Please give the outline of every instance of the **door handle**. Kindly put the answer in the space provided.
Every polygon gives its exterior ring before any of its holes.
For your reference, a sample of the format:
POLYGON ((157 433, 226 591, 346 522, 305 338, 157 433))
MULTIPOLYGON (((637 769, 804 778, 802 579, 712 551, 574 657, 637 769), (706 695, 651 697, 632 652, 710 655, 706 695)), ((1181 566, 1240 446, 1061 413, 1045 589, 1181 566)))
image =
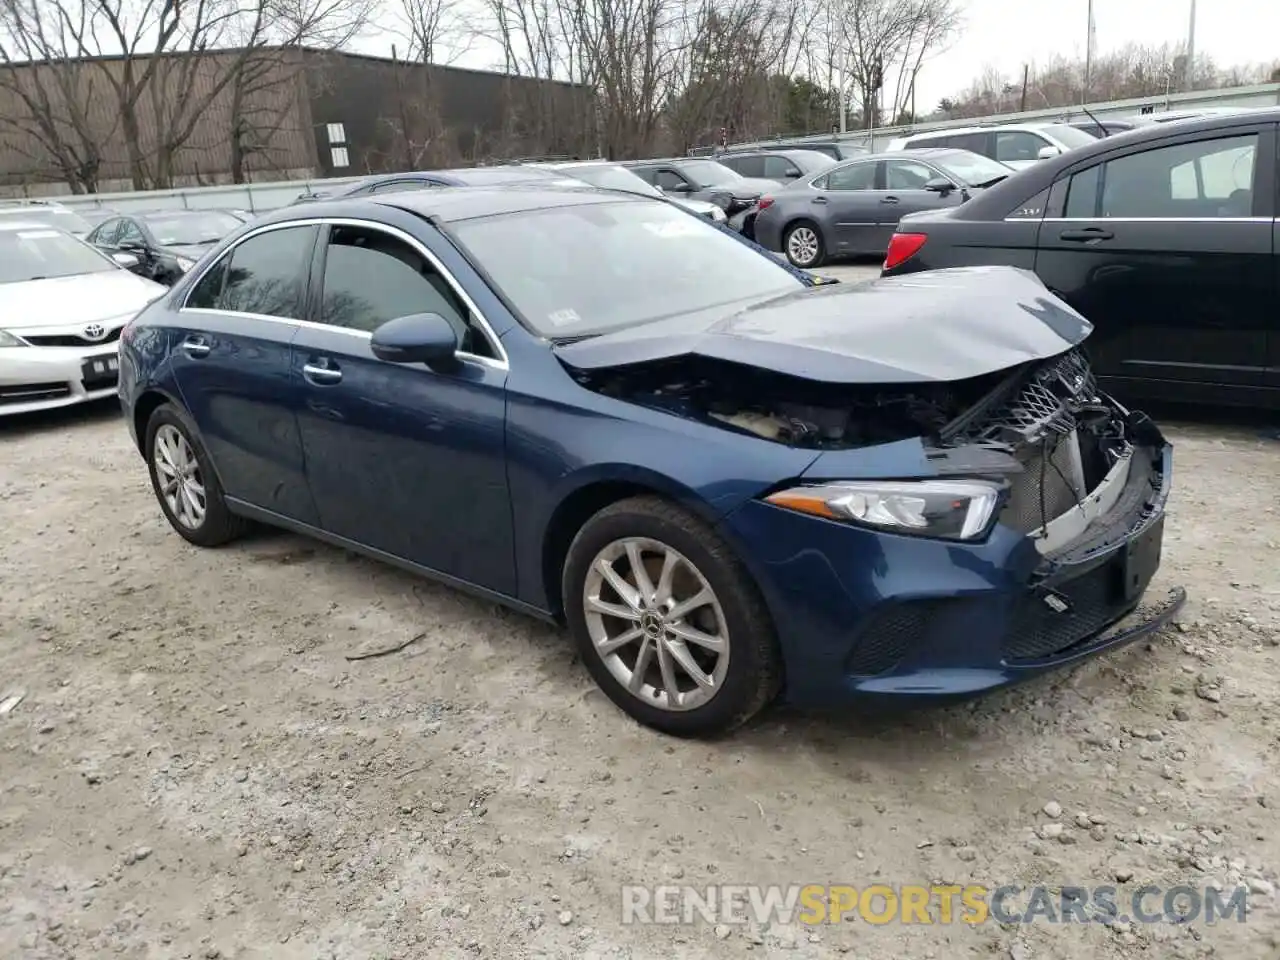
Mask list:
POLYGON ((306 363, 302 369, 304 377, 310 382, 317 385, 332 385, 340 382, 342 378, 341 370, 335 367, 313 363, 306 363))
POLYGON ((1104 229, 1095 227, 1073 230, 1064 230, 1059 235, 1060 240, 1071 242, 1087 242, 1113 239, 1114 234, 1104 229))
POLYGON ((879 202, 886 204, 895 204, 899 203, 899 198, 895 196, 886 196, 879 202))
POLYGON ((180 346, 183 351, 190 357, 194 359, 202 358, 208 356, 211 351, 211 345, 202 338, 196 337, 185 339, 180 346))
POLYGON ((827 198, 823 196, 819 196, 812 199, 810 203, 817 204, 824 204, 828 203, 827 198))

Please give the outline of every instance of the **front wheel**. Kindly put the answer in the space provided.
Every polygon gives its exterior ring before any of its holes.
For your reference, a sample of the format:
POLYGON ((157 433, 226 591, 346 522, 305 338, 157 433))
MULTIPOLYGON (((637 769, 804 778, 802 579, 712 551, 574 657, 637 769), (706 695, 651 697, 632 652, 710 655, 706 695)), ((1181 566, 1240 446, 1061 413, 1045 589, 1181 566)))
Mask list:
POLYGON ((720 735, 751 718, 775 696, 781 686, 781 661, 770 617, 749 574, 714 530, 695 516, 657 497, 638 497, 616 503, 600 511, 583 526, 570 547, 563 574, 562 591, 566 617, 580 653, 594 679, 612 701, 639 722, 672 735, 688 737, 720 735))
POLYGON ((801 269, 811 269, 821 265, 825 257, 824 245, 820 232, 816 226, 807 222, 802 222, 792 226, 787 230, 783 239, 783 250, 790 263, 801 269))

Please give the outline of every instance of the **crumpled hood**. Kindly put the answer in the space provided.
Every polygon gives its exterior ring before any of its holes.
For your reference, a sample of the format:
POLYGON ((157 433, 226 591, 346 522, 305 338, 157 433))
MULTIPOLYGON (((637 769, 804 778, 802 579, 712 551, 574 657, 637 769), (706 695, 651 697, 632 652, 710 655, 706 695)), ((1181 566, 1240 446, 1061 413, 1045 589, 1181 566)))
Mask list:
POLYGON ((1059 354, 1087 338, 1093 325, 1050 292, 1032 271, 998 266, 947 269, 879 279, 860 284, 833 284, 810 288, 758 303, 726 316, 722 310, 686 315, 554 347, 557 355, 569 367, 587 370, 630 365, 692 355, 755 367, 815 381, 868 384, 954 381, 979 376, 1059 354))
POLYGON ((20 331, 83 324, 133 315, 139 312, 149 303, 168 291, 165 286, 135 275, 123 269, 113 269, 99 273, 24 282, 0 284, 0 327, 20 331))

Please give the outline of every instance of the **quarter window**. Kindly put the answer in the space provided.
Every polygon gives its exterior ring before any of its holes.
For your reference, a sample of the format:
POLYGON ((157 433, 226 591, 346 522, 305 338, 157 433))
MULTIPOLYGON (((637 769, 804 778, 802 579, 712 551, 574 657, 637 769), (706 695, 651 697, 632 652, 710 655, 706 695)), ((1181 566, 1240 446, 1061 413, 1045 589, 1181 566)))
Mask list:
POLYGON ((308 264, 313 247, 315 228, 308 226, 272 230, 252 237, 237 245, 205 274, 192 291, 186 303, 188 307, 231 311, 298 320, 302 313, 302 301, 308 264))
POLYGON ((467 308, 447 281, 422 254, 405 242, 382 231, 368 228, 340 226, 332 229, 326 252, 320 320, 324 323, 360 331, 371 332, 387 321, 414 314, 435 313, 445 318, 455 330, 462 351, 475 355, 493 357, 493 351, 484 335, 477 330, 467 308))
POLYGON ((1103 165, 1098 165, 1075 174, 1070 179, 1064 213, 1064 217, 1075 219, 1091 219, 1097 216, 1097 207, 1099 180, 1103 165))
POLYGON ((1179 144, 1128 155, 1107 163, 1104 173, 1100 216, 1115 218, 1247 217, 1252 214, 1254 169, 1259 136, 1249 135, 1179 144))

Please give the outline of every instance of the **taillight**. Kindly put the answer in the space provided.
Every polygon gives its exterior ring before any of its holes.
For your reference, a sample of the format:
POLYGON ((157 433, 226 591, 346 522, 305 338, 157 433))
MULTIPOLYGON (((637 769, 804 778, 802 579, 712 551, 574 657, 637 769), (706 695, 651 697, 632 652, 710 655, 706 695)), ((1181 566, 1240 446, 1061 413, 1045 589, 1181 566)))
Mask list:
POLYGON ((916 233, 894 233, 891 238, 887 250, 882 269, 889 270, 900 265, 918 253, 927 240, 927 235, 916 233))
POLYGON ((758 210, 763 210, 768 208, 774 204, 774 198, 767 196, 763 196, 757 201, 758 210))

